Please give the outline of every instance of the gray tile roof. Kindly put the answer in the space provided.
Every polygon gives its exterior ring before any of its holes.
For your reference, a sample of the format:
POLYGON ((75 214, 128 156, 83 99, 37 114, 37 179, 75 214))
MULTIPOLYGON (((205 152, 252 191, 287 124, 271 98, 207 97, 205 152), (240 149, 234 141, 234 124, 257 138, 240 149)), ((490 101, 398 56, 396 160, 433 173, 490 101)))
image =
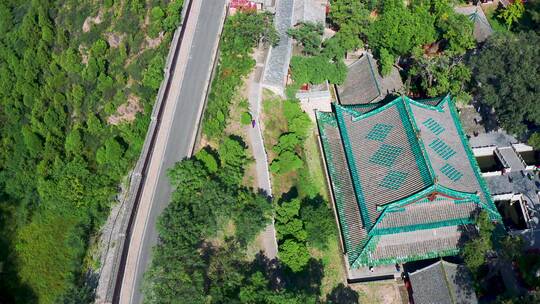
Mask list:
POLYGON ((427 222, 439 222, 452 219, 456 219, 471 218, 478 207, 476 203, 472 201, 457 203, 453 200, 442 196, 431 201, 426 198, 416 203, 412 203, 395 211, 388 213, 378 225, 376 229, 409 226, 423 224, 427 222))
POLYGON ((430 161, 433 171, 437 178, 439 184, 454 190, 471 193, 478 193, 484 203, 488 203, 490 197, 484 193, 480 183, 481 181, 480 174, 477 170, 476 160, 473 158, 474 164, 470 162, 467 156, 466 148, 463 144, 449 107, 449 103, 442 103, 438 112, 431 109, 412 103, 411 107, 416 124, 419 128, 421 138, 430 161))
POLYGON ((324 24, 326 16, 326 0, 295 0, 294 9, 294 20, 293 25, 301 22, 308 22, 319 23, 324 24))
POLYGON ((483 133, 469 139, 470 146, 473 148, 486 147, 486 146, 507 147, 513 144, 518 143, 517 139, 503 131, 493 131, 495 132, 483 133))
POLYGON ((390 234, 381 236, 376 248, 370 258, 374 260, 381 259, 387 259, 406 260, 407 257, 414 256, 420 256, 427 255, 435 251, 444 251, 450 249, 456 249, 462 237, 461 227, 457 226, 448 226, 432 229, 425 229, 395 234, 390 234))
POLYGON ((511 147, 506 147, 498 148, 497 150, 502 161, 505 164, 513 171, 518 171, 525 170, 526 165, 524 163, 515 150, 510 146, 511 147))
POLYGON ((473 289, 470 275, 464 266, 450 263, 443 261, 439 261, 429 266, 409 274, 413 292, 412 293, 415 304, 476 304, 478 301, 473 289))
POLYGON ((470 20, 474 23, 473 35, 478 42, 482 42, 486 40, 489 36, 493 34, 493 30, 482 9, 481 6, 458 6, 460 7, 455 7, 455 11, 460 14, 468 16, 470 20))
POLYGON ((361 191, 369 214, 370 224, 374 223, 377 215, 376 210, 377 204, 381 206, 391 202, 399 200, 419 191, 428 186, 430 181, 425 179, 421 172, 426 170, 424 163, 416 161, 417 157, 414 151, 419 149, 417 142, 409 140, 407 128, 411 128, 409 120, 402 117, 398 106, 391 106, 377 115, 373 115, 356 121, 351 113, 346 111, 342 112, 342 121, 338 120, 341 129, 346 132, 351 141, 350 146, 354 160, 350 159, 350 166, 355 168, 358 173, 358 178, 362 188, 361 191), (386 176, 399 172, 405 174, 404 178, 398 187, 385 186, 384 180, 386 176), (386 127, 388 131, 385 137, 374 138, 370 135, 382 127, 386 127))
MULTIPOLYGON (((522 194, 527 207, 532 212, 531 217, 534 217, 540 214, 540 198, 538 194, 540 191, 540 179, 534 171, 527 167, 520 155, 512 146, 516 144, 520 144, 518 140, 512 136, 501 130, 501 131, 492 132, 479 135, 470 139, 471 145, 476 148, 487 147, 496 147, 494 153, 506 169, 511 169, 500 175, 489 175, 484 178, 493 196, 512 194, 517 195, 522 194)), ((531 228, 536 228, 539 222, 530 222, 531 228)))
POLYGON ((524 194, 524 199, 529 203, 529 207, 540 210, 540 200, 538 193, 540 190, 540 178, 535 174, 525 171, 515 171, 513 172, 508 172, 503 175, 491 176, 485 178, 490 190, 493 195, 498 195, 514 193, 515 194, 524 194), (530 175, 533 178, 529 178, 530 175))
POLYGON ((345 105, 362 104, 381 101, 387 94, 399 91, 403 84, 398 71, 394 66, 390 75, 383 77, 378 73, 378 63, 369 52, 365 52, 360 59, 350 65, 346 79, 343 85, 337 86, 340 104, 345 105))

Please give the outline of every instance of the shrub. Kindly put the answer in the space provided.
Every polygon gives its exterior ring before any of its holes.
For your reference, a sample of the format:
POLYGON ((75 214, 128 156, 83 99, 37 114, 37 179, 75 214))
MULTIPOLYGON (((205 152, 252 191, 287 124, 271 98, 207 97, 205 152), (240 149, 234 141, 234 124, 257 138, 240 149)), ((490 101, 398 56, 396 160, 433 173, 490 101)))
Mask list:
POLYGON ((302 159, 295 153, 290 151, 285 151, 279 155, 270 165, 270 170, 274 173, 280 174, 284 174, 289 172, 294 171, 302 167, 303 163, 302 159))
POLYGON ((241 124, 246 125, 250 125, 252 121, 252 117, 250 113, 248 112, 243 112, 241 115, 240 120, 241 124))
POLYGON ((159 89, 159 88, 164 77, 163 69, 165 63, 164 59, 160 56, 155 56, 150 62, 147 69, 144 71, 143 76, 142 83, 146 86, 155 90, 159 89))
POLYGON ((540 149, 540 132, 534 132, 530 137, 528 141, 528 144, 532 146, 536 149, 540 149))
POLYGON ((268 14, 258 14, 255 12, 239 12, 226 20, 220 45, 221 49, 221 55, 216 75, 213 81, 204 118, 203 132, 210 138, 219 138, 223 132, 230 114, 229 109, 230 103, 236 93, 242 82, 242 78, 248 74, 254 66, 255 62, 250 55, 253 49, 261 39, 263 40, 268 39, 274 43, 275 30, 273 26, 272 19, 268 14))

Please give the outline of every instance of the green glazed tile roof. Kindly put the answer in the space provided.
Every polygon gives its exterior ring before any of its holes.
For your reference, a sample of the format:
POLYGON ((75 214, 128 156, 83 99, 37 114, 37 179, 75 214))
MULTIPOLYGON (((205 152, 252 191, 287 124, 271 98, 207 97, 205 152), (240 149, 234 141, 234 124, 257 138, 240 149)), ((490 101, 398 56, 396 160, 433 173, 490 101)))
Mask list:
POLYGON ((363 226, 360 216, 359 207, 355 195, 348 166, 345 157, 345 153, 342 146, 335 116, 333 113, 317 112, 317 119, 321 141, 333 194, 335 206, 345 251, 347 252, 350 259, 356 259, 360 252, 365 241, 367 233, 363 226))
POLYGON ((400 97, 386 104, 378 104, 370 108, 334 105, 332 113, 317 113, 318 126, 345 250, 351 267, 386 264, 454 254, 458 252, 457 242, 462 236, 460 226, 472 224, 473 215, 480 208, 488 209, 493 220, 500 219, 460 125, 456 110, 450 97, 446 97, 419 102, 405 97, 400 97))
POLYGON ((367 139, 381 141, 379 142, 383 142, 390 132, 392 130, 393 126, 388 124, 378 123, 371 130, 366 137, 367 139))
POLYGON ((429 146, 431 148, 445 160, 449 159, 451 157, 457 153, 448 145, 442 140, 439 138, 437 138, 430 143, 429 146))
POLYGON ((384 144, 370 157, 369 161, 373 163, 388 167, 392 167, 394 163, 401 153, 404 148, 385 144, 384 144))
POLYGON ((445 164, 441 169, 441 172, 444 174, 453 181, 458 181, 463 175, 463 173, 462 173, 449 164, 445 164))
POLYGON ((439 135, 444 131, 444 127, 443 127, 437 122, 434 119, 430 117, 422 123, 424 126, 428 127, 428 129, 432 131, 435 135, 439 135))
POLYGON ((393 190, 395 190, 399 189, 406 178, 407 174, 406 172, 396 171, 391 171, 385 176, 379 185, 386 188, 393 190))

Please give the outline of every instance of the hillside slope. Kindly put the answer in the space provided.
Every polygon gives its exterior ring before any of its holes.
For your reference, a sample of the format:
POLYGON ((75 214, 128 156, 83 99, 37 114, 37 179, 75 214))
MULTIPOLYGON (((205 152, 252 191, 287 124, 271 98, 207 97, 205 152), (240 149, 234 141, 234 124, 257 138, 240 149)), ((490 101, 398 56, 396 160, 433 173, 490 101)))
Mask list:
POLYGON ((182 0, 165 1, 153 0, 81 0, 33 1, 7 0, 0 3, 0 263, 0 302, 30 302, 49 303, 69 300, 80 304, 91 298, 91 292, 84 288, 85 274, 96 265, 89 254, 96 232, 105 220, 119 190, 119 185, 134 163, 142 146, 153 103, 162 78, 164 62, 173 31, 179 23, 182 0))

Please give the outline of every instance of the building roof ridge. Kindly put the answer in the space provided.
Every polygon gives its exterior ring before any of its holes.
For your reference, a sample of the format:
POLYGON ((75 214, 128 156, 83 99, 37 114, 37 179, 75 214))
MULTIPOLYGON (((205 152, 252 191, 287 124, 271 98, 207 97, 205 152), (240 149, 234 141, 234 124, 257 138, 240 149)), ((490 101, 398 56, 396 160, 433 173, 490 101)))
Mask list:
MULTIPOLYGON (((420 149, 421 154, 424 161, 428 169, 432 185, 437 183, 437 177, 434 171, 433 166, 428 154, 427 154, 425 146, 424 141, 421 135, 421 131, 417 124, 416 117, 414 116, 410 107, 410 103, 414 101, 406 96, 401 96, 408 118, 409 122, 411 125, 417 139, 417 143, 420 149)), ((432 106, 426 105, 422 104, 430 109, 434 107, 432 106)))
POLYGON ((414 194, 396 201, 378 207, 379 211, 383 211, 391 208, 402 207, 410 203, 412 203, 432 193, 437 193, 456 199, 462 199, 460 200, 471 199, 480 202, 477 193, 473 193, 456 190, 443 186, 439 184, 433 184, 414 194))
POLYGON ((349 170, 358 206, 360 210, 360 214, 364 228, 368 230, 372 227, 371 222, 368 211, 363 194, 362 187, 358 184, 361 182, 357 169, 356 162, 351 149, 351 145, 350 140, 347 129, 343 120, 343 115, 342 111, 345 111, 349 113, 354 116, 355 111, 348 109, 342 107, 338 105, 335 105, 336 118, 339 132, 342 138, 342 142, 345 154, 346 160, 349 166, 349 170))
POLYGON ((408 274, 411 275, 412 275, 424 272, 430 269, 437 267, 438 265, 442 265, 445 261, 440 258, 441 259, 429 265, 422 268, 416 270, 408 274))
MULTIPOLYGON (((351 106, 346 106, 338 104, 334 104, 335 109, 337 110, 338 108, 352 115, 353 117, 353 121, 356 122, 371 116, 375 115, 388 109, 396 105, 401 97, 396 97, 395 99, 370 111, 363 113, 351 108, 351 106)), ((369 105, 371 104, 365 104, 367 105, 365 106, 369 105)))

